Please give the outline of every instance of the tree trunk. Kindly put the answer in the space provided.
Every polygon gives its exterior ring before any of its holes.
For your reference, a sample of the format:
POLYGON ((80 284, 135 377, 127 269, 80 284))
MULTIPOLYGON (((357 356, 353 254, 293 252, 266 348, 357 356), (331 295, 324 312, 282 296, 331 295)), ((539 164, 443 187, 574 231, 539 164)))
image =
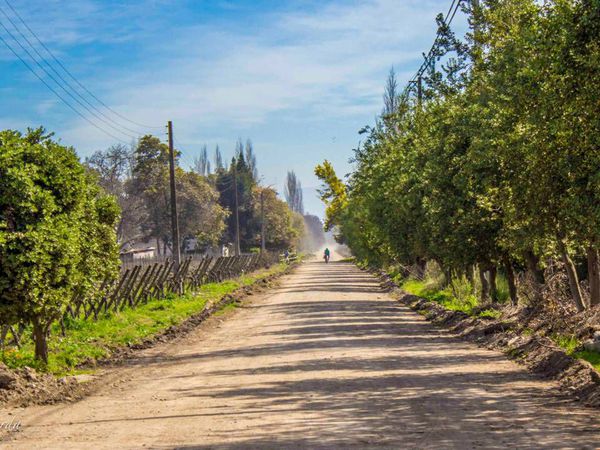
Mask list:
POLYGON ((485 276, 485 269, 483 265, 479 264, 479 275, 481 286, 481 302, 484 303, 488 301, 489 301, 489 286, 488 281, 485 276))
POLYGON ((539 259, 534 253, 530 250, 525 252, 524 256, 525 258, 527 269, 531 278, 533 285, 534 295, 535 301, 540 302, 543 300, 542 295, 542 287, 545 282, 544 275, 542 271, 539 267, 539 259))
POLYGON ((447 287, 451 285, 453 276, 452 275, 452 270, 450 269, 446 269, 444 272, 444 287, 447 287))
POLYGON ((422 280, 424 278, 426 266, 426 260, 424 259, 418 258, 416 262, 417 270, 417 275, 418 279, 422 280))
POLYGON ((35 345, 35 359, 40 360, 47 364, 48 360, 47 330, 39 321, 39 319, 35 319, 33 322, 33 338, 35 345))
POLYGON ((588 275, 588 279, 590 290, 590 306, 592 307, 600 305, 600 260, 597 248, 589 246, 587 250, 588 275))
POLYGON ((570 288, 576 308, 580 312, 586 309, 586 305, 584 304, 575 267, 573 262, 568 254, 566 247, 563 241, 560 238, 558 242, 559 246, 559 250, 566 270, 570 288))
POLYGON ((513 267, 508 257, 505 256, 503 261, 507 279, 509 289, 510 297, 512 304, 516 306, 518 303, 517 289, 515 280, 515 276, 513 267))
POLYGON ((471 287, 473 287, 474 283, 474 279, 473 266, 468 264, 465 270, 465 275, 468 282, 470 283, 471 287))
POLYGON ((539 260, 538 256, 533 253, 533 251, 527 251, 525 254, 526 264, 528 269, 534 277, 535 281, 541 285, 543 285, 545 282, 543 271, 539 267, 539 260))
POLYGON ((489 269, 489 283, 490 295, 493 302, 497 302, 498 300, 498 294, 496 281, 497 277, 497 268, 495 265, 491 265, 489 269))
POLYGON ((157 252, 157 256, 161 256, 161 253, 160 242, 159 238, 156 238, 156 244, 157 252))

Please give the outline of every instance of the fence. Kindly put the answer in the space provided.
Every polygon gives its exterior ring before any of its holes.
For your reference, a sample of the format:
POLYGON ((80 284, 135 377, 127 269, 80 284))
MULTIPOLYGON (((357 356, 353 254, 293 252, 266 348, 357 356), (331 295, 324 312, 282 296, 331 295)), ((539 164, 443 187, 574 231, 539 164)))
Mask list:
MULTIPOLYGON (((206 283, 224 281, 256 270, 262 267, 267 267, 279 261, 277 255, 269 254, 260 255, 256 254, 227 257, 206 257, 200 258, 186 257, 175 272, 173 260, 156 261, 146 264, 127 265, 121 272, 120 277, 112 283, 104 282, 99 290, 100 294, 94 297, 88 295, 75 297, 59 320, 64 335, 65 331, 64 323, 67 318, 97 320, 100 315, 110 312, 120 311, 128 307, 134 308, 153 299, 162 299, 171 294, 181 294, 188 290, 197 288, 206 283)), ((20 337, 25 329, 25 323, 18 326, 0 326, 0 344, 3 348, 6 344, 19 346, 20 337)))
POLYGON ((128 307, 133 308, 152 299, 160 299, 171 293, 181 294, 188 289, 194 289, 208 282, 218 282, 251 272, 262 266, 268 266, 273 262, 271 257, 267 258, 259 255, 240 255, 242 256, 222 257, 186 258, 180 265, 177 271, 173 270, 174 262, 168 259, 163 262, 156 262, 148 264, 140 264, 126 268, 111 286, 101 286, 102 295, 95 299, 85 298, 77 298, 67 307, 66 314, 72 318, 97 319, 100 314, 112 311, 118 311, 128 307))

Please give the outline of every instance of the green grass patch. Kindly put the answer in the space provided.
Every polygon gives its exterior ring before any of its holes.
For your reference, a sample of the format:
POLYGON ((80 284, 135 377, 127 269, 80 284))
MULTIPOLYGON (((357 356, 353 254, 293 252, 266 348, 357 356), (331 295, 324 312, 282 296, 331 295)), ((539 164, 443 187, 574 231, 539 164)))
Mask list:
POLYGON ((487 309, 478 313, 477 316, 483 318, 497 319, 501 316, 501 312, 498 310, 491 309, 487 309))
POLYGON ((580 343, 575 337, 556 334, 549 337, 569 355, 574 355, 576 351, 580 346, 580 343))
POLYGON ((582 351, 574 352, 573 356, 580 359, 585 360, 592 364, 592 365, 596 370, 600 371, 600 353, 594 351, 586 350, 580 350, 582 351))
POLYGON ((477 306, 477 298, 473 295, 461 295, 459 298, 454 295, 452 287, 448 287, 444 289, 440 290, 434 285, 425 281, 410 279, 401 284, 401 288, 406 291, 412 294, 440 304, 447 309, 457 311, 461 311, 472 315, 473 308, 477 306))
POLYGON ((217 310, 214 314, 216 316, 221 316, 225 314, 230 311, 235 310, 238 306, 234 301, 223 306, 217 310))
MULTIPOLYGON (((173 325, 179 324, 191 316, 202 311, 209 301, 215 301, 243 286, 249 286, 260 279, 270 275, 283 272, 288 265, 279 263, 268 269, 220 283, 210 283, 202 286, 196 291, 180 296, 173 295, 161 300, 153 300, 134 309, 127 309, 99 317, 97 321, 78 319, 66 321, 66 336, 62 337, 58 325, 54 326, 49 341, 49 364, 44 367, 34 359, 34 349, 32 340, 24 335, 21 349, 7 349, 0 356, 0 360, 12 369, 27 366, 59 375, 81 373, 76 368, 79 364, 108 357, 117 348, 138 343, 149 337, 156 335, 173 325)), ((221 313, 228 308, 224 307, 221 313)))
POLYGON ((554 335, 550 337, 558 346, 564 349, 567 354, 575 358, 581 359, 589 362, 596 370, 600 371, 600 353, 588 350, 577 350, 581 348, 581 344, 574 336, 554 335))

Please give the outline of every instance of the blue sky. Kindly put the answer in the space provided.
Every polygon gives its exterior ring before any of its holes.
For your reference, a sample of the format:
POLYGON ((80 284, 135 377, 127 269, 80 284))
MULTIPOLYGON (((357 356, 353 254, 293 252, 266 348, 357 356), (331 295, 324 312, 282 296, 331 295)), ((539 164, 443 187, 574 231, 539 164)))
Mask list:
MULTIPOLYGON (((146 0, 124 1, 78 0, 9 0, 16 10, 76 77, 107 104, 132 121, 160 126, 173 119, 177 142, 184 153, 183 165, 189 164, 205 142, 211 151, 217 143, 229 159, 238 138, 252 139, 264 182, 281 188, 287 170, 295 170, 305 189, 305 208, 322 216, 324 208, 314 193, 318 183, 313 174, 314 165, 328 158, 342 176, 351 170, 348 160, 359 141, 358 129, 373 122, 382 107, 383 84, 392 65, 402 86, 412 76, 435 37, 435 15, 448 9, 450 1, 416 0, 320 1, 180 1, 146 0)), ((64 105, 0 43, 0 129, 44 125, 66 144, 74 146, 82 157, 111 145, 116 140, 103 134, 64 105)), ((162 129, 142 129, 111 115, 114 121, 140 132, 164 133, 162 129)), ((0 0, 0 7, 15 20, 4 0, 0 0)), ((0 12, 0 22, 11 25, 0 12)), ((2 27, 0 35, 12 42, 2 27)), ((118 134, 126 143, 132 139, 118 134)), ((456 21, 462 27, 464 17, 456 21)), ((107 125, 98 123, 116 135, 107 125)))

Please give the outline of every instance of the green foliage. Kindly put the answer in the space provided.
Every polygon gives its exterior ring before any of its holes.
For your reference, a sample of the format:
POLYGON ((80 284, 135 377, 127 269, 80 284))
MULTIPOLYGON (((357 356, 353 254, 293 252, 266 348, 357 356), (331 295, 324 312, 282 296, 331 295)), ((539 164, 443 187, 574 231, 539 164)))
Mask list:
MULTIPOLYGON (((422 270, 425 261, 435 261, 448 278, 472 278, 475 266, 491 280, 495 271, 538 270, 536 264, 549 258, 562 259, 569 268, 571 254, 582 256, 586 246, 597 248, 600 242, 600 151, 600 106, 597 85, 600 74, 600 10, 597 0, 553 0, 545 2, 530 0, 482 1, 477 11, 469 7, 471 30, 463 44, 438 17, 440 38, 435 52, 448 60, 425 74, 422 102, 402 97, 375 125, 362 130, 366 135, 354 156, 355 169, 345 185, 327 160, 314 170, 325 186, 321 193, 327 207, 327 228, 336 227, 359 260, 382 266, 399 263, 422 270)), ((510 295, 506 277, 497 284, 497 300, 505 301, 510 295)), ((570 281, 578 282, 574 269, 570 281)))
MULTIPOLYGON (((126 183, 128 189, 127 204, 131 206, 131 198, 138 198, 142 207, 135 208, 142 234, 147 238, 159 239, 171 246, 171 205, 169 185, 169 148, 156 137, 148 135, 141 138, 133 152, 132 177, 126 183)), ((176 189, 178 206, 179 228, 182 238, 196 238, 200 249, 213 245, 220 241, 225 229, 225 221, 228 215, 227 209, 219 204, 219 193, 209 181, 207 177, 193 171, 186 171, 179 167, 177 159, 179 154, 176 150, 176 189)))
POLYGON ((322 201, 326 202, 327 208, 326 213, 327 219, 325 223, 325 229, 330 230, 334 224, 339 223, 339 218, 346 205, 346 188, 341 179, 338 178, 333 167, 329 161, 325 160, 322 165, 318 165, 315 169, 315 175, 323 182, 323 187, 319 192, 322 201))
POLYGON ((36 343, 36 358, 47 360, 46 340, 51 323, 58 318, 75 295, 96 295, 102 283, 114 279, 118 273, 118 250, 116 245, 115 228, 119 218, 119 209, 113 197, 105 194, 92 177, 87 175, 74 150, 60 145, 51 139, 52 135, 45 135, 43 129, 31 130, 25 135, 9 130, 0 133, 0 319, 7 324, 19 322, 32 325, 36 343))

